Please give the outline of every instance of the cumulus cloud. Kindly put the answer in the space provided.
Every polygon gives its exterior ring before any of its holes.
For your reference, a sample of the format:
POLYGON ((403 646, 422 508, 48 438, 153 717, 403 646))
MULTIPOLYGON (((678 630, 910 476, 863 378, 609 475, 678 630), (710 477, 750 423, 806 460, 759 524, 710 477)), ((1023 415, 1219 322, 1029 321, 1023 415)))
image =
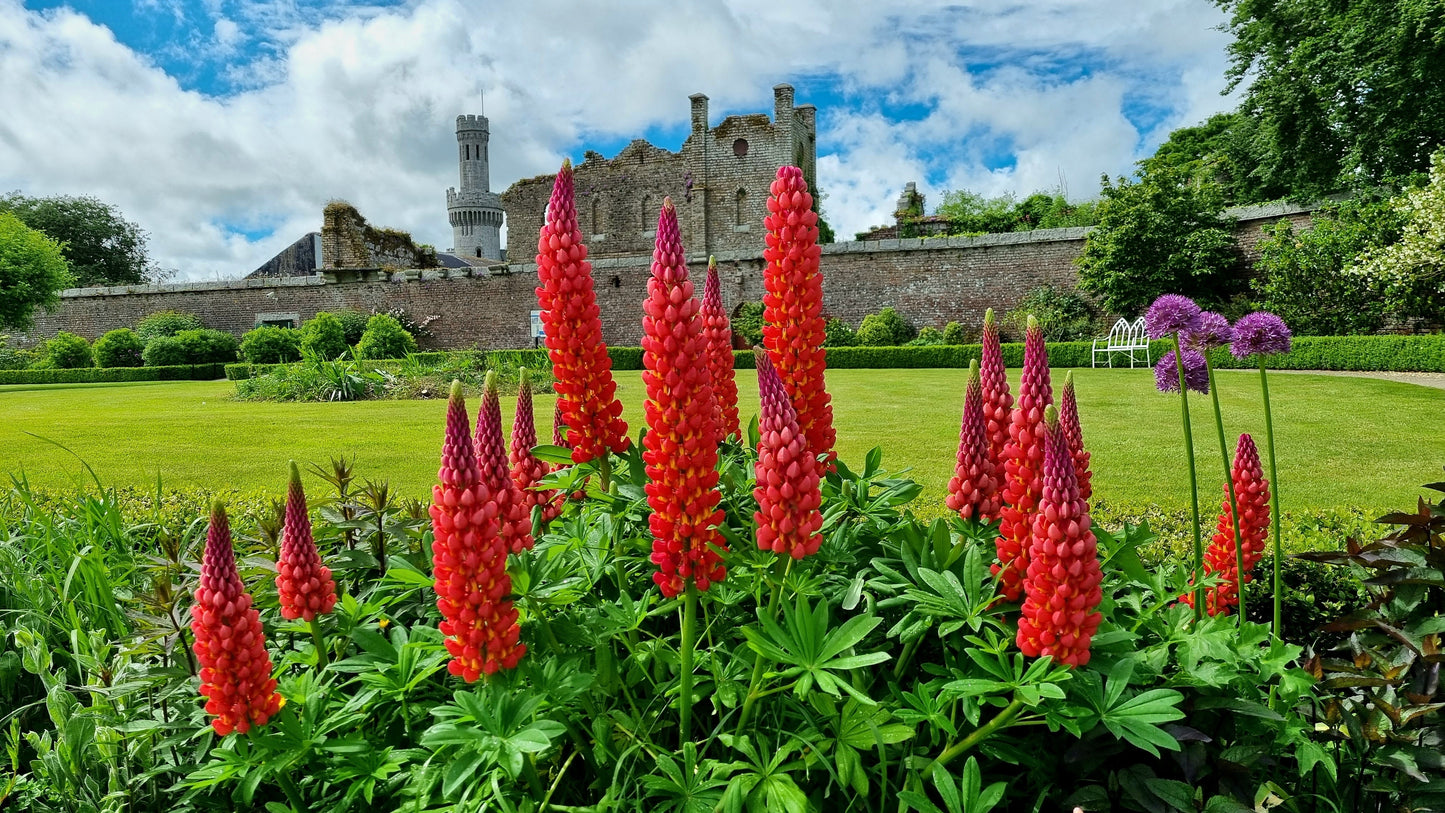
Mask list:
POLYGON ((449 246, 443 190, 456 183, 453 116, 484 107, 492 125, 492 189, 550 170, 593 144, 686 127, 689 93, 707 92, 714 115, 771 110, 771 85, 784 80, 799 86, 798 102, 819 104, 819 176, 830 220, 842 237, 888 219, 903 182, 914 179, 935 203, 941 190, 965 187, 988 194, 1055 188, 1063 178, 1076 198, 1095 193, 1099 173, 1122 174, 1171 130, 1231 106, 1218 95, 1226 62, 1220 12, 1205 0, 1161 0, 1148 4, 1103 4, 1078 0, 1032 0, 998 9, 921 2, 731 0, 707 3, 618 2, 418 0, 396 7, 335 3, 140 0, 136 11, 187 18, 204 44, 195 57, 217 63, 227 91, 204 93, 118 41, 108 29, 71 10, 33 12, 14 0, 0 1, 0 187, 35 194, 91 194, 114 203, 151 233, 153 254, 188 279, 243 275, 304 232, 318 228, 326 200, 347 198, 375 223, 411 230, 420 241, 449 246))

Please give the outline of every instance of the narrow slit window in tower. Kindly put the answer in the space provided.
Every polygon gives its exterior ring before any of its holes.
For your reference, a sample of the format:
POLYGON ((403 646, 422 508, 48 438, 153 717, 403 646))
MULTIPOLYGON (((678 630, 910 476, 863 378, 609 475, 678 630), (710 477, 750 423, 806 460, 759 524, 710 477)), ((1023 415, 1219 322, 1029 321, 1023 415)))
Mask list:
POLYGON ((743 226, 746 222, 745 218, 746 200, 747 194, 745 189, 737 189, 736 198, 735 226, 743 226))

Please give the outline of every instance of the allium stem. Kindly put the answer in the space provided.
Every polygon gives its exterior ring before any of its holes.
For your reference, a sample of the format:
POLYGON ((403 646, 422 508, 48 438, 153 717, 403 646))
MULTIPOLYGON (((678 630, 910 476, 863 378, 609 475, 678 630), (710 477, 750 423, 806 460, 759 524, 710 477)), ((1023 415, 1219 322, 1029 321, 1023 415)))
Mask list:
POLYGON ((679 662, 680 666, 680 689, 679 694, 680 744, 690 741, 693 680, 693 656, 696 643, 696 616, 698 600, 696 584, 688 582, 685 593, 679 662))
POLYGON ((1270 400, 1264 357, 1258 356, 1266 430, 1266 439, 1271 499, 1273 549, 1273 631, 1276 639, 1283 640, 1282 616, 1281 561, 1282 556, 1280 524, 1279 487, 1276 469, 1276 460, 1270 400))
POLYGON ((1178 333, 1173 333, 1173 340, 1181 403, 1181 413, 1187 458, 1191 497, 1191 512, 1194 552, 1194 592, 1195 602, 1194 609, 1196 622, 1202 620, 1204 612, 1203 565, 1203 546, 1201 534, 1197 478, 1190 415, 1188 405, 1188 387, 1186 383, 1183 354, 1178 333))
POLYGON ((1224 474, 1232 520, 1236 563, 1237 600, 1238 604, 1238 623, 1242 627, 1245 622, 1245 607, 1244 584, 1245 571, 1244 560, 1244 541, 1241 533, 1239 508, 1235 490, 1230 457, 1222 420, 1217 384, 1212 364, 1208 360, 1208 354, 1204 352, 1209 378, 1209 387, 1211 395, 1216 426, 1223 464, 1224 474))

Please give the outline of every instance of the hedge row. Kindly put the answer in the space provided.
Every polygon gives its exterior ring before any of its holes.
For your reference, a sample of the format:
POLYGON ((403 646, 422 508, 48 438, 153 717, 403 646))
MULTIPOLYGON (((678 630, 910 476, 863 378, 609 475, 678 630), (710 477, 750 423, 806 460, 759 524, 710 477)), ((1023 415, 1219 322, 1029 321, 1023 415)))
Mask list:
MULTIPOLYGON (((1403 336, 1296 337, 1291 354, 1267 359, 1266 366, 1272 369, 1367 371, 1445 372, 1445 334, 1403 336)), ((827 366, 831 369, 966 368, 972 360, 981 358, 981 345, 913 347, 839 347, 827 349, 827 366)), ((540 349, 485 351, 426 352, 414 354, 413 359, 429 366, 465 358, 483 366, 523 366, 538 369, 551 366, 545 350, 540 349)), ((1049 363, 1054 368, 1091 367, 1093 342, 1057 342, 1048 344, 1049 363)), ((642 370, 642 352, 640 347, 608 347, 614 371, 642 370)), ((225 377, 236 380, 258 375, 284 365, 227 364, 225 377)), ((1223 369, 1252 368, 1253 360, 1235 360, 1225 348, 1211 355, 1216 366, 1223 369)), ((1008 343, 1001 346, 1006 367, 1022 367, 1024 344, 1008 343)), ((735 369, 753 369, 754 365, 752 350, 735 351, 735 369)), ((408 362, 400 360, 363 362, 371 369, 395 369, 408 362)), ((1149 359, 1156 360, 1172 346, 1168 341, 1151 342, 1149 359)), ((1128 354, 1114 354, 1115 366, 1128 366, 1128 354)))
POLYGON ((225 377, 225 364, 214 364, 140 367, 0 370, 0 385, 13 384, 42 384, 97 383, 141 381, 213 380, 225 377))

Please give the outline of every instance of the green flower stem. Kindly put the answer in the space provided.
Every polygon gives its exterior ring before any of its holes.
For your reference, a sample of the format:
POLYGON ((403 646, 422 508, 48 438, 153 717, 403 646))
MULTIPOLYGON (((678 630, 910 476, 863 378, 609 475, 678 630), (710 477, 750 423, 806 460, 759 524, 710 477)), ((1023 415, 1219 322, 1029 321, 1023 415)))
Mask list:
POLYGON ((319 620, 314 616, 309 622, 309 627, 313 640, 317 655, 318 663, 318 669, 325 669, 328 664, 328 654, 320 626, 319 620))
POLYGON ((1273 631, 1276 639, 1283 640, 1281 567, 1282 549, 1280 525, 1279 487, 1276 469, 1276 459, 1271 407, 1266 372, 1263 357, 1259 357, 1259 367, 1265 417, 1267 453, 1269 468, 1269 482, 1271 497, 1271 513, 1273 544, 1273 631))
POLYGON ((1224 475, 1232 517, 1237 575, 1236 579, 1238 606, 1238 622, 1241 628, 1245 622, 1244 569, 1244 562, 1240 532, 1240 518, 1237 499, 1232 477, 1232 472, 1227 443, 1223 425, 1217 385, 1213 367, 1205 355, 1216 426, 1221 452, 1224 470, 1224 475))
POLYGON ((693 657, 696 641, 697 590, 694 583, 688 582, 685 597, 680 650, 680 690, 679 695, 680 743, 690 741, 693 679, 693 657))
POLYGON ((601 490, 604 494, 610 493, 611 473, 611 467, 610 454, 605 451, 598 459, 599 485, 601 490))
MULTIPOLYGON (((766 694, 758 691, 765 670, 767 662, 761 653, 757 653, 748 691, 741 710, 737 732, 741 735, 754 707, 756 700, 766 694)), ((776 608, 783 585, 794 561, 790 556, 776 561, 774 568, 775 574, 778 578, 774 583, 766 611, 770 619, 776 619, 776 608), (781 569, 782 573, 775 573, 781 569)))
POLYGON ((968 751, 998 731, 1008 726, 1024 708, 1024 701, 1016 695, 1012 702, 987 723, 976 729, 958 743, 948 748, 921 771, 924 778, 931 777, 935 769, 946 766, 949 762, 968 751))
POLYGON ((1194 612, 1196 621, 1202 620, 1204 611, 1203 572, 1203 547, 1201 534, 1197 478, 1190 415, 1188 407, 1188 391, 1182 357, 1182 350, 1177 332, 1172 336, 1180 391, 1182 420, 1187 457, 1191 496, 1193 541, 1194 547, 1194 612))

